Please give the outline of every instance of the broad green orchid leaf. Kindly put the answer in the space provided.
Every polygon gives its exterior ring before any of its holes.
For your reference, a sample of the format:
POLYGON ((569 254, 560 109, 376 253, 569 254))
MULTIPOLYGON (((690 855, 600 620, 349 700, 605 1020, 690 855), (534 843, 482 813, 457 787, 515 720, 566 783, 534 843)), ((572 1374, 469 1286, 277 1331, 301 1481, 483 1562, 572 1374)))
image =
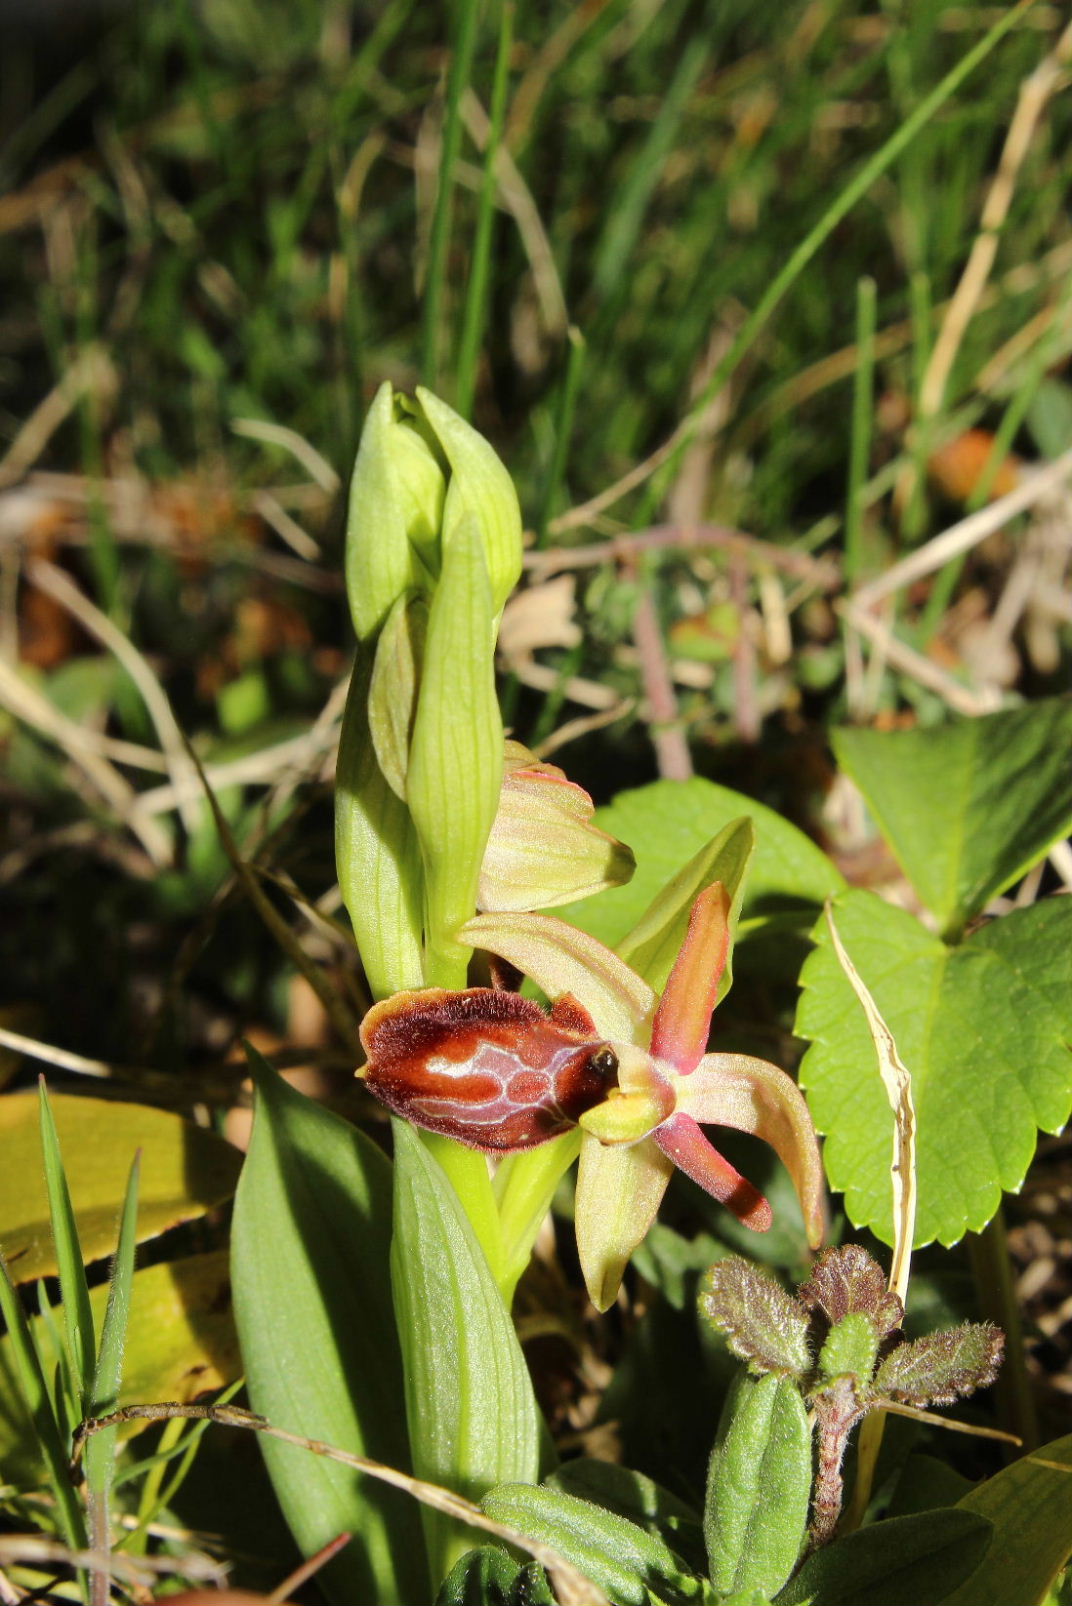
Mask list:
POLYGON ((552 999, 570 992, 593 1017, 600 1034, 617 1043, 644 1040, 657 1003, 654 992, 632 969, 598 941, 556 917, 533 914, 486 914, 467 921, 458 933, 462 941, 497 954, 531 978, 552 999))
POLYGON ((675 1166, 651 1138, 630 1147, 606 1147, 587 1133, 582 1141, 576 1193, 575 1214, 579 1256, 589 1296, 597 1310, 604 1311, 615 1301, 627 1262, 652 1225, 675 1166))

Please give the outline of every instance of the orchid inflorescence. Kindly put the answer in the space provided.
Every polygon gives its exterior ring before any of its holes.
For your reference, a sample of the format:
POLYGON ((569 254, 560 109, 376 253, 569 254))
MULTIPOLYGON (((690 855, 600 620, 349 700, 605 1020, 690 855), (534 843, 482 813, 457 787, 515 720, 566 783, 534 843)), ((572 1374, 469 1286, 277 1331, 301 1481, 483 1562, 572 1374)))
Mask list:
POLYGON ((622 883, 633 873, 632 853, 592 823, 592 800, 561 772, 505 739, 494 693, 494 638, 501 609, 521 567, 520 517, 510 479, 486 442, 439 400, 420 391, 416 408, 383 387, 370 411, 352 489, 348 579, 360 650, 340 748, 337 826, 340 879, 376 1002, 362 1025, 365 1085, 399 1117, 481 1154, 504 1157, 514 1189, 528 1166, 537 1193, 557 1180, 554 1166, 536 1157, 555 1144, 565 1165, 580 1148, 575 1226, 590 1297, 603 1309, 615 1298, 626 1261, 647 1233, 675 1166, 757 1231, 770 1226, 770 1205, 710 1142, 701 1127, 720 1124, 758 1135, 774 1148, 794 1180, 811 1244, 823 1237, 822 1175, 814 1129, 797 1084, 775 1065, 744 1055, 706 1052, 712 1013, 727 982, 735 898, 752 843, 748 822, 734 822, 693 862, 691 882, 666 888, 640 925, 660 939, 636 949, 652 961, 636 969, 593 937, 543 910, 622 883), (473 949, 485 950, 553 1000, 549 1011, 514 991, 465 985, 473 949), (733 894, 712 870, 724 862, 714 849, 729 836, 746 845, 731 861, 733 894), (673 940, 678 955, 667 967, 652 958, 673 940))

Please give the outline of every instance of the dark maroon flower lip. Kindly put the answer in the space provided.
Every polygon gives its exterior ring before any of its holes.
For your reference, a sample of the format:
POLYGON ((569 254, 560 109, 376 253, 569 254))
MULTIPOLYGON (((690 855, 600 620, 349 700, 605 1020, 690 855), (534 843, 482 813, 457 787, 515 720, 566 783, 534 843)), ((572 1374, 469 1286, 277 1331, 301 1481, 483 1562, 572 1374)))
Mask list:
POLYGON ((532 1148, 567 1130, 617 1086, 617 1056, 580 1005, 567 994, 548 1013, 532 1000, 497 989, 476 988, 459 991, 432 989, 400 993, 373 1007, 363 1022, 360 1036, 369 1059, 363 1076, 369 1090, 398 1115, 427 1130, 443 1134, 486 1153, 504 1153, 532 1148))

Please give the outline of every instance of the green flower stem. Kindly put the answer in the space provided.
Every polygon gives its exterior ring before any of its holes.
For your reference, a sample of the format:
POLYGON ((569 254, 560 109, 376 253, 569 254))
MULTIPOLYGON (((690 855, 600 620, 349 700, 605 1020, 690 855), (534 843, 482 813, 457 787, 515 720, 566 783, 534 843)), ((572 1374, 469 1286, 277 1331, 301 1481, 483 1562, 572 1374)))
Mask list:
POLYGON ((578 1128, 534 1149, 507 1156, 500 1164, 493 1183, 501 1238, 501 1272, 498 1279, 505 1301, 510 1304, 518 1281, 528 1263, 536 1237, 549 1209, 558 1183, 580 1153, 582 1133, 578 1128))
POLYGON ((503 1246, 499 1212, 485 1156, 443 1135, 421 1131, 420 1136, 429 1151, 437 1161, 456 1192, 484 1253, 490 1270, 498 1286, 503 1287, 503 1246))
POLYGON ((980 1315, 998 1325, 1005 1333, 1005 1362, 995 1384, 1000 1424, 1021 1439, 1025 1455, 1039 1444, 1037 1417, 1024 1356, 1022 1323, 1013 1283, 1003 1208, 999 1210, 980 1234, 968 1233, 967 1239, 976 1287, 980 1315))

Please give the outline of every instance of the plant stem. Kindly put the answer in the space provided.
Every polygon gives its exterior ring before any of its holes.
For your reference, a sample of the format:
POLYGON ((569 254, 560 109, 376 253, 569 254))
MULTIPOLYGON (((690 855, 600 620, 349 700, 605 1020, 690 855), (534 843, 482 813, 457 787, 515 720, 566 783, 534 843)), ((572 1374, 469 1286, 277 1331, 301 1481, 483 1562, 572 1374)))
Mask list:
POLYGON ((980 1234, 969 1234, 968 1242, 980 1313, 985 1318, 993 1321, 1006 1333, 1005 1362, 995 1385, 1000 1424, 1023 1440, 1023 1453, 1038 1445, 1037 1414, 1025 1362, 1022 1325, 1012 1277, 1003 1207, 997 1213, 980 1234))

